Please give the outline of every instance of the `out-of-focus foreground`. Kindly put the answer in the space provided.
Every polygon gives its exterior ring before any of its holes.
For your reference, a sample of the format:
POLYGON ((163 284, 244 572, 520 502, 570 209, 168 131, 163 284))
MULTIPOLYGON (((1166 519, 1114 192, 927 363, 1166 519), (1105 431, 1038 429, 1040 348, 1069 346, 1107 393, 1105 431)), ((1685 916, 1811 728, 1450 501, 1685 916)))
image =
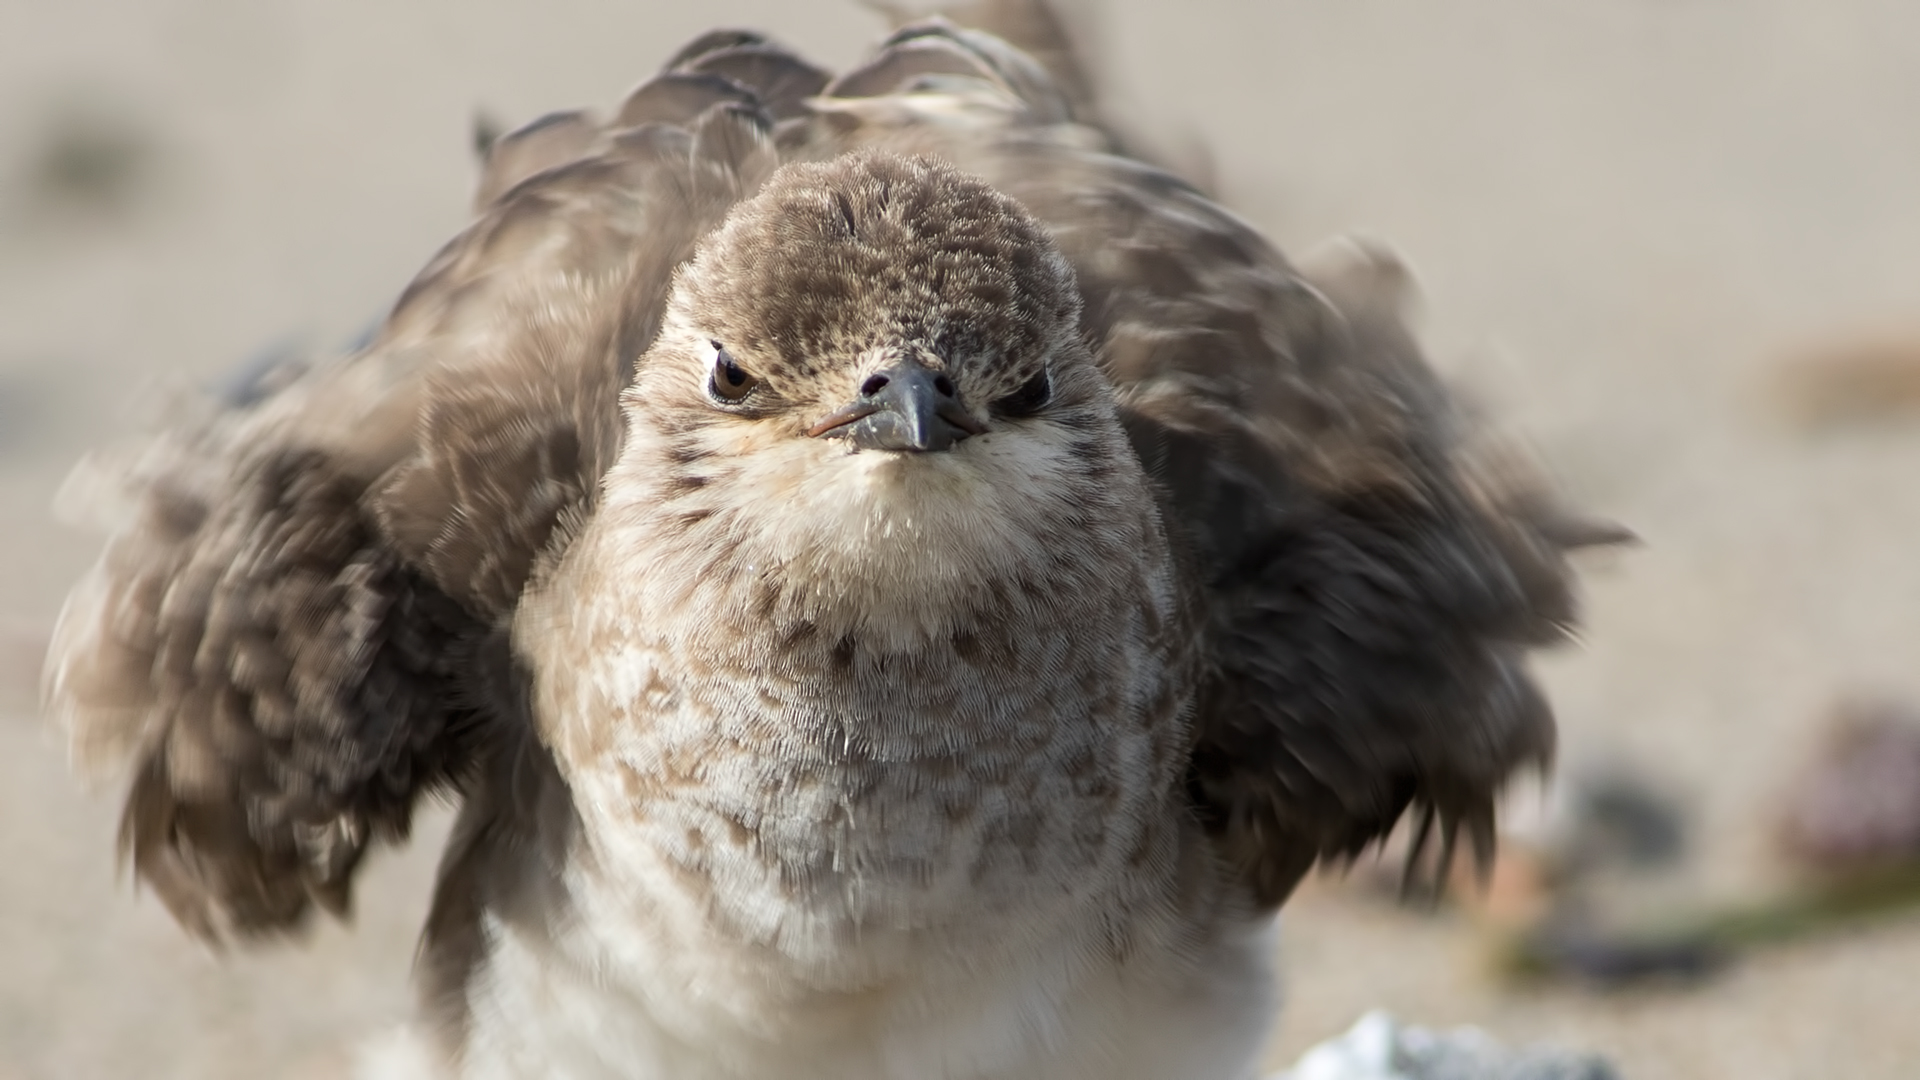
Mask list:
MULTIPOLYGON (((1077 10, 1112 115, 1141 146, 1199 178, 1291 252, 1355 229, 1389 240, 1421 270, 1432 356, 1552 468, 1578 502, 1633 527, 1645 545, 1588 562, 1585 640, 1544 665, 1563 725, 1561 796, 1517 805, 1537 825, 1512 845, 1490 902, 1398 907, 1367 871, 1309 884, 1282 919, 1290 997, 1272 1059, 1278 1065, 1377 1006, 1424 1025, 1479 1023, 1509 1043, 1545 1040, 1606 1051, 1631 1078, 1907 1078, 1920 1066, 1920 917, 1806 904, 1807 875, 1779 852, 1779 823, 1844 700, 1920 698, 1920 279, 1920 8, 1895 0, 1374 0, 1352 3, 1109 0, 1077 10), (1610 953, 1589 939, 1674 934, 1698 926, 1701 957, 1610 953), (1517 973, 1514 942, 1545 924, 1544 976, 1517 973), (1626 960, 1680 970, 1623 983, 1626 960)), ((319 927, 305 946, 209 958, 114 875, 112 792, 82 795, 33 705, 39 653, 65 590, 94 556, 93 539, 53 523, 48 507, 75 458, 262 351, 348 341, 465 219, 475 107, 515 124, 551 107, 610 103, 691 35, 719 22, 760 26, 832 65, 882 26, 852 2, 376 4, 208 0, 79 0, 0 7, 0 593, 0 1078, 335 1076, 351 1041, 398 1017, 444 814, 369 874, 354 928, 319 927)))

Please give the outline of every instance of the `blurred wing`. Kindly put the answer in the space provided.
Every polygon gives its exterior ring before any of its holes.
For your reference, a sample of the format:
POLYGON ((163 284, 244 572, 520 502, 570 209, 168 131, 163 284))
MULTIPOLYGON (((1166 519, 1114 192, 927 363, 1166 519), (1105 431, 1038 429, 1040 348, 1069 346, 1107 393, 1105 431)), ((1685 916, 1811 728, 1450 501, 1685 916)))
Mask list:
MULTIPOLYGON (((430 261, 363 352, 286 378, 287 385, 94 470, 119 496, 121 524, 96 568, 69 600, 48 662, 47 695, 82 764, 131 772, 121 838, 137 871, 187 927, 206 937, 260 934, 296 926, 315 903, 343 912, 355 866, 374 837, 400 838, 422 793, 458 788, 496 745, 517 745, 522 713, 506 703, 498 647, 526 579, 591 502, 623 434, 617 397, 654 330, 673 268, 734 203, 773 168, 772 120, 750 87, 717 77, 680 81, 673 116, 650 117, 643 101, 621 127, 603 130, 574 114, 545 119, 498 140, 489 153, 478 220, 430 261)), ((794 68, 764 45, 746 56, 733 44, 725 70, 777 76, 790 93, 794 68)))
POLYGON ((836 80, 752 33, 716 32, 683 49, 604 125, 583 113, 555 114, 491 142, 478 192, 479 218, 423 269, 366 351, 308 371, 193 430, 163 437, 114 475, 130 508, 95 572, 71 597, 49 663, 49 698, 84 762, 125 762, 134 774, 122 831, 135 865, 186 925, 206 935, 293 926, 314 903, 344 909, 353 867, 373 837, 403 835, 416 798, 525 745, 497 650, 523 587, 592 505, 623 434, 617 396, 655 331, 672 273, 698 240, 783 159, 823 158, 866 144, 948 157, 1008 191, 1049 222, 1081 275, 1089 333, 1121 393, 1129 428, 1203 579, 1212 659, 1196 727, 1190 790, 1227 857, 1273 902, 1320 856, 1352 853, 1417 800, 1478 839, 1488 835, 1492 792, 1508 771, 1550 749, 1552 722, 1518 665, 1524 646, 1553 637, 1571 616, 1558 540, 1544 503, 1464 464, 1460 422, 1369 273, 1333 274, 1316 290, 1245 225, 1169 175, 1107 153, 1107 135, 1070 119, 1083 91, 1061 67, 1070 58, 1052 23, 1010 20, 1036 6, 1005 0, 981 6, 1036 47, 1054 70, 987 34, 936 21, 901 28, 871 61, 836 80))
POLYGON ((1444 861, 1462 829, 1482 856, 1491 849, 1494 795, 1512 771, 1551 756, 1554 721, 1523 667, 1526 649, 1561 637, 1574 616, 1563 547, 1606 536, 1564 518, 1522 472, 1475 461, 1468 425, 1400 322, 1412 283, 1392 256, 1350 245, 1307 274, 1290 264, 1248 226, 1171 175, 1109 153, 1105 133, 1062 119, 1059 95, 1031 89, 1032 66, 1020 78, 975 34, 932 23, 902 29, 881 56, 828 88, 860 93, 824 102, 817 156, 872 143, 946 156, 1022 201, 1049 225, 1076 268, 1086 300, 1085 328, 1120 394, 1130 435, 1191 555, 1207 609, 1208 667, 1196 720, 1188 788, 1225 859, 1265 903, 1279 903, 1318 859, 1348 857, 1387 833, 1410 805, 1422 810, 1419 846, 1437 823, 1444 861))
POLYGON ((163 442, 148 451, 135 520, 114 538, 90 577, 70 597, 50 654, 49 702, 71 731, 76 756, 83 764, 128 763, 133 771, 120 836, 138 871, 187 927, 204 936, 267 931, 298 922, 312 901, 344 911, 349 877, 372 835, 404 835, 415 792, 451 781, 476 717, 452 693, 468 618, 398 559, 357 504, 367 482, 323 454, 289 444, 242 455, 200 457, 209 447, 163 442))

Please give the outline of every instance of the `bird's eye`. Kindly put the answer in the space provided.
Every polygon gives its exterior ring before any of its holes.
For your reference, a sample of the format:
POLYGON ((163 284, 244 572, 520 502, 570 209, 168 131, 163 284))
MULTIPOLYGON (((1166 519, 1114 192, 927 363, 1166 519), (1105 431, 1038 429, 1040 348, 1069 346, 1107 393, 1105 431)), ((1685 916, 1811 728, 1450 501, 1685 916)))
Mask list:
POLYGON ((744 370, 719 342, 712 342, 715 350, 715 361, 708 389, 716 399, 726 403, 737 403, 743 400, 760 381, 744 370))
POLYGON ((1050 369, 1044 368, 1012 393, 994 402, 995 410, 1006 416, 1017 417, 1031 416, 1044 408, 1051 402, 1053 395, 1053 386, 1050 369))

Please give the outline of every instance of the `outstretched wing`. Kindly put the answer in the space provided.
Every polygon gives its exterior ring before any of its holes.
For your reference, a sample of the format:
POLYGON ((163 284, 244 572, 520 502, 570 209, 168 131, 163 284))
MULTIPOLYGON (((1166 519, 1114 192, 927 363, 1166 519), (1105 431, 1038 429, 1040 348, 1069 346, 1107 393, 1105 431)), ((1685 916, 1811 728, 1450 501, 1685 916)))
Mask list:
POLYGON ((131 773, 121 840, 134 865, 184 925, 204 936, 253 935, 294 927, 315 906, 344 911, 355 866, 373 839, 401 837, 422 794, 455 789, 525 722, 498 679, 503 631, 529 574, 590 504, 623 435, 617 397, 653 333, 673 269, 705 231, 774 167, 771 112, 825 81, 765 44, 732 40, 679 59, 673 95, 636 95, 614 129, 562 114, 504 137, 491 149, 477 221, 439 253, 404 294, 370 346, 355 356, 263 380, 221 415, 94 467, 118 493, 121 524, 96 568, 70 598, 48 660, 47 696, 84 766, 117 766, 131 773), (773 80, 767 94, 705 68, 773 80))
MULTIPOLYGON (((996 38, 933 21, 902 28, 870 62, 836 80, 753 34, 723 31, 690 44, 604 124, 581 112, 548 116, 491 144, 475 223, 431 260, 366 351, 308 371, 193 430, 164 436, 119 472, 129 514, 93 574, 70 599, 49 663, 49 699, 84 762, 124 762, 133 772, 122 835, 136 866, 186 925, 204 934, 269 932, 296 924, 314 903, 344 909, 354 866, 374 837, 403 835, 414 802, 523 744, 523 716, 498 681, 501 638, 523 585, 592 505, 623 434, 616 396, 654 333, 674 266, 780 159, 821 158, 868 143, 951 158, 1023 200, 1051 226, 1081 275, 1088 331, 1124 399, 1127 423, 1204 580, 1212 662, 1196 723, 1190 791, 1223 850, 1266 900, 1277 902, 1316 858, 1353 852, 1417 801, 1483 838, 1495 786, 1518 763, 1548 752, 1552 724, 1519 667, 1523 647, 1553 637, 1570 617, 1560 540, 1541 502, 1464 463, 1462 423, 1366 274, 1310 285, 1250 229, 1173 177, 1108 153, 1106 135, 1073 119, 1085 89, 996 38)), ((1057 67, 1070 53, 1035 5, 1006 0, 980 6, 1057 67)))
POLYGON ((1019 199, 1049 225, 1076 269, 1086 300, 1085 329, 1122 399, 1124 420, 1174 527, 1185 538, 1206 598, 1209 667, 1196 717, 1188 788, 1224 859, 1264 903, 1278 904, 1318 859, 1349 857, 1390 831, 1409 806, 1420 810, 1417 850, 1438 826, 1443 864, 1462 830, 1482 857, 1492 848, 1494 796, 1517 767, 1548 760, 1555 740, 1552 715, 1524 669, 1525 651, 1563 636, 1574 616, 1565 548, 1613 536, 1564 516, 1526 474, 1477 454, 1473 427, 1434 375, 1400 319, 1412 284, 1392 256, 1353 244, 1303 271, 1235 217, 1171 175, 1110 153, 1107 136, 1062 116, 1060 96, 1035 89, 974 35, 934 23, 905 28, 866 72, 834 84, 863 94, 819 105, 838 121, 815 154, 874 143, 945 155, 1019 199))
POLYGON ((50 703, 67 720, 81 760, 130 759, 133 770, 121 837, 139 872, 188 928, 211 937, 224 928, 250 933, 293 924, 315 900, 336 911, 346 907, 348 877, 372 835, 404 833, 415 792, 451 781, 477 719, 453 694, 468 621, 440 592, 404 566, 356 505, 367 483, 322 453, 289 444, 230 460, 201 459, 199 446, 162 445, 146 460, 163 474, 148 478, 133 523, 115 538, 91 576, 70 598, 50 657, 50 703))

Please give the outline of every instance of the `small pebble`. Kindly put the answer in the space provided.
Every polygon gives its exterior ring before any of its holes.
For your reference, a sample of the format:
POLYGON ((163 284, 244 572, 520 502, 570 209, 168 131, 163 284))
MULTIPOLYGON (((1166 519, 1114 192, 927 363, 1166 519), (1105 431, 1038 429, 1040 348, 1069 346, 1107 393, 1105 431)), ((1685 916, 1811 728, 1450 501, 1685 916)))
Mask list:
POLYGON ((1404 1026, 1384 1011, 1366 1013, 1347 1033, 1310 1048, 1291 1070, 1276 1075, 1269 1080, 1618 1080, 1618 1073, 1601 1057, 1548 1047, 1506 1048, 1480 1029, 1464 1028, 1440 1031, 1404 1026))

